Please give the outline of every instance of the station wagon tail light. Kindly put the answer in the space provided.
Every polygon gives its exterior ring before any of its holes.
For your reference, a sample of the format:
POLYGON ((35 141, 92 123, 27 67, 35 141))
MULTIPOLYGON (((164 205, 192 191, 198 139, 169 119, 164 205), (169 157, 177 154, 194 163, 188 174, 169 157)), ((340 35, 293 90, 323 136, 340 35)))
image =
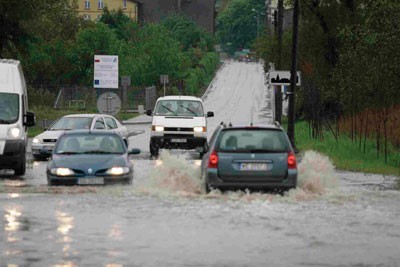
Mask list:
POLYGON ((288 155, 287 161, 288 165, 288 168, 291 169, 296 169, 297 167, 296 157, 295 156, 293 152, 289 152, 288 155))
POLYGON ((218 166, 218 155, 216 151, 214 150, 210 155, 209 159, 208 168, 217 168, 218 166))
POLYGON ((162 126, 154 125, 156 126, 152 126, 152 131, 160 132, 164 131, 164 127, 162 126))
POLYGON ((197 127, 194 127, 194 132, 206 132, 206 127, 202 127, 201 126, 197 127))

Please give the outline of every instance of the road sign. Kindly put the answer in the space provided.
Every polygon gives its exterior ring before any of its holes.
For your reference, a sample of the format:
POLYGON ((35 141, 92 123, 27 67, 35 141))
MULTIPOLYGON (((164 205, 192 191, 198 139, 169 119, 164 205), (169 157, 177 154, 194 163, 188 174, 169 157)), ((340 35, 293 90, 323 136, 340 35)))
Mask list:
POLYGON ((94 55, 94 88, 118 88, 118 56, 112 55, 94 55))
MULTIPOLYGON (((290 85, 290 80, 291 76, 290 71, 270 71, 269 74, 269 84, 272 85, 290 85)), ((301 85, 301 73, 299 72, 297 72, 296 83, 297 87, 301 85)))
POLYGON ((160 75, 160 83, 165 84, 165 83, 169 83, 169 79, 168 75, 160 75))
POLYGON ((97 101, 97 107, 100 113, 105 114, 115 115, 118 114, 121 108, 121 101, 118 95, 112 92, 106 92, 101 95, 97 101))
POLYGON ((122 76, 121 79, 121 85, 124 86, 130 86, 131 84, 131 77, 129 76, 122 76))

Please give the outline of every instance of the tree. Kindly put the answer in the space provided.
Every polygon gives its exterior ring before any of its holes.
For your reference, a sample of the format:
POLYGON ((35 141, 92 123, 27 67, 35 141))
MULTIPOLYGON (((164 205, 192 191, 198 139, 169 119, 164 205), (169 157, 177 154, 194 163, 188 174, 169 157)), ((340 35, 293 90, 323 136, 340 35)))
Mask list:
POLYGON ((182 50, 186 51, 192 48, 200 48, 203 52, 214 51, 214 41, 212 35, 204 29, 199 26, 192 20, 182 15, 173 15, 164 19, 161 23, 165 28, 169 30, 173 38, 180 42, 182 50))
POLYGON ((116 34, 119 39, 127 41, 134 41, 136 37, 139 30, 139 25, 123 13, 122 9, 109 11, 107 7, 105 7, 99 21, 107 25, 112 29, 114 29, 116 34))
POLYGON ((74 9, 73 5, 74 3, 68 0, 22 0, 20 1, 0 1, 0 58, 5 56, 16 57, 17 52, 22 52, 26 53, 27 43, 33 39, 37 38, 37 35, 42 36, 50 36, 46 40, 51 39, 51 35, 58 34, 70 36, 76 29, 76 20, 71 21, 71 15, 74 9), (65 24, 72 25, 67 31, 65 24))
POLYGON ((94 61, 94 55, 118 55, 121 59, 128 55, 128 51, 126 43, 118 39, 117 34, 105 24, 98 22, 93 28, 81 29, 77 34, 76 41, 71 46, 71 48, 68 52, 69 61, 73 63, 73 69, 68 73, 70 82, 74 84, 92 85, 94 61))
MULTIPOLYGON (((229 53, 232 54, 236 51, 245 48, 249 48, 257 36, 257 19, 254 17, 258 14, 263 14, 265 10, 265 0, 232 0, 229 4, 227 8, 220 13, 217 18, 217 36, 224 49, 229 53)), ((260 32, 262 32, 263 23, 260 23, 260 32)), ((260 15, 259 20, 263 21, 260 15)))

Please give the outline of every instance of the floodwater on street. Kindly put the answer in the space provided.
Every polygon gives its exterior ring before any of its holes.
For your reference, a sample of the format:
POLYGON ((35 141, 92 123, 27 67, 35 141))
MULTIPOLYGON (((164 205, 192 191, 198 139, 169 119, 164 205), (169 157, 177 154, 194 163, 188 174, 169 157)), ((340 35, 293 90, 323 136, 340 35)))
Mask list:
MULTIPOLYGON (((0 266, 14 267, 29 266, 105 266, 109 267, 132 266, 354 266, 400 266, 400 192, 395 189, 397 177, 337 171, 327 157, 311 151, 304 152, 299 163, 299 188, 282 194, 274 192, 222 192, 215 190, 205 195, 200 177, 200 161, 195 151, 162 151, 158 159, 151 159, 148 147, 149 137, 149 124, 130 124, 131 129, 141 133, 129 138, 130 148, 137 147, 142 150, 142 154, 130 156, 135 169, 133 185, 86 187, 48 187, 45 172, 47 162, 29 160, 26 176, 14 178, 9 172, 0 171, 0 266)), ((271 94, 264 85, 261 64, 229 62, 219 71, 204 98, 206 109, 216 112, 216 117, 208 120, 210 132, 222 121, 268 120, 271 94)))

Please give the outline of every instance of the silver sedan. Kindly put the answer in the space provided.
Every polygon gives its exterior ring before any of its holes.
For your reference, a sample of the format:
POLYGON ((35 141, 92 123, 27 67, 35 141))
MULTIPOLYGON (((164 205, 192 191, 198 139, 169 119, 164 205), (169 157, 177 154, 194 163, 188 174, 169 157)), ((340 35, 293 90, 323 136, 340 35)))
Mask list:
POLYGON ((34 137, 32 143, 32 154, 35 159, 45 159, 50 156, 59 137, 62 134, 66 131, 82 129, 99 130, 109 130, 120 134, 128 147, 128 129, 123 125, 113 116, 104 114, 70 114, 62 117, 56 121, 46 130, 42 133, 34 137))

